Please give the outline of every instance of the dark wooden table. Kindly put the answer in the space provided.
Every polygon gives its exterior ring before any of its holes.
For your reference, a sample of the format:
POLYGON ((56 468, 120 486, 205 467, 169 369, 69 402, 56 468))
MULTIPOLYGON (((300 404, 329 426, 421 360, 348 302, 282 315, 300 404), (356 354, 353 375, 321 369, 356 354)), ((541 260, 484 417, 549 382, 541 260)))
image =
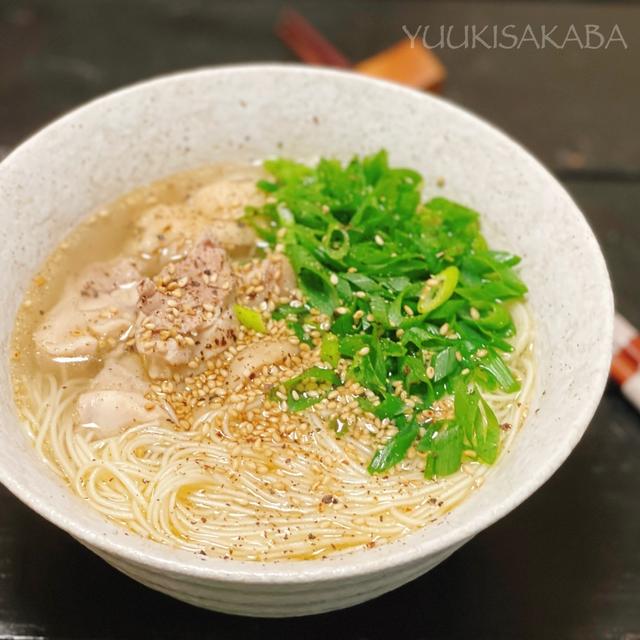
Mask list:
MULTIPOLYGON (((244 619, 201 611, 157 594, 124 577, 0 489, 0 638, 262 638, 432 638, 640 639, 640 417, 611 386, 585 437, 562 469, 526 503, 423 578, 373 602, 348 610, 311 618, 275 621, 244 619)), ((444 95, 487 117, 532 149, 561 179, 583 209, 604 248, 614 282, 619 310, 640 327, 640 143, 640 8, 633 4, 524 2, 439 3, 343 0, 299 3, 299 8, 355 61, 401 38, 403 24, 413 33, 420 25, 453 25, 459 35, 465 25, 516 25, 518 29, 557 24, 563 34, 572 22, 581 34, 586 24, 597 24, 606 36, 617 22, 628 45, 586 50, 574 43, 560 50, 524 45, 518 49, 446 49, 439 52, 450 73, 444 95)), ((176 69, 249 60, 291 60, 291 56, 271 34, 280 1, 60 0, 46 2, 1 0, 0 7, 0 151, 5 151, 52 117, 96 95, 132 81, 176 69)))

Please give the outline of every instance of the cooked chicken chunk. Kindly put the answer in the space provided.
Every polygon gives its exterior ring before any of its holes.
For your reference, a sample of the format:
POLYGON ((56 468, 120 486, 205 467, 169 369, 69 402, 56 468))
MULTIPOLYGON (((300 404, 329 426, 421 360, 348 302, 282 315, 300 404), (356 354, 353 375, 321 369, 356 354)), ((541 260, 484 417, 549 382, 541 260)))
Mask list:
POLYGON ((266 300, 277 300, 278 298, 290 296, 297 285, 296 276, 287 258, 281 254, 273 254, 262 260, 255 260, 241 267, 238 271, 238 275, 241 285, 240 303, 245 305, 258 307, 266 300))
POLYGON ((162 265, 171 260, 186 254, 190 246, 191 241, 201 233, 206 223, 203 217, 196 215, 185 206, 158 204, 142 212, 136 220, 133 230, 133 237, 127 248, 132 252, 140 255, 148 260, 158 260, 162 265))
POLYGON ((255 248, 256 238, 253 230, 239 221, 247 205, 260 206, 266 201, 263 193, 255 186, 262 173, 261 168, 248 168, 240 168, 199 188, 184 202, 171 205, 161 204, 150 207, 139 215, 134 225, 133 238, 127 247, 132 253, 140 255, 146 260, 149 272, 157 271, 171 260, 181 259, 207 229, 211 237, 234 257, 249 257, 255 248))
POLYGON ((229 253, 231 257, 238 258, 248 258, 254 253, 257 242, 257 237, 252 228, 241 222, 232 220, 213 220, 206 227, 208 234, 229 253))
POLYGON ((146 399, 145 394, 148 390, 145 373, 138 357, 134 354, 119 354, 109 358, 102 369, 92 381, 90 389, 79 396, 76 408, 77 423, 80 427, 93 430, 99 438, 105 438, 116 434, 133 425, 156 421, 163 421, 168 419, 167 413, 155 403, 146 399))
POLYGON ((202 211, 183 205, 156 205, 142 213, 135 223, 133 239, 126 248, 133 253, 141 256, 146 261, 149 272, 157 271, 170 261, 179 259, 188 253, 197 239, 207 230, 212 238, 234 257, 248 257, 254 252, 257 238, 253 230, 241 222, 231 219, 218 219, 205 215, 202 211))
POLYGON ((210 236, 204 236, 181 262, 171 263, 155 278, 142 280, 139 287, 138 315, 135 332, 136 348, 143 357, 150 377, 165 377, 171 374, 173 368, 186 365, 194 369, 202 363, 235 342, 238 324, 232 308, 235 297, 236 282, 227 253, 210 236))
POLYGON ((265 195, 256 186, 257 181, 262 177, 262 170, 257 167, 251 170, 244 168, 202 187, 191 196, 188 201, 189 206, 209 219, 220 219, 233 220, 242 217, 246 206, 262 206, 265 201, 265 195))
POLYGON ((137 296, 136 287, 141 276, 133 260, 120 259, 109 262, 91 264, 79 275, 68 282, 60 300, 45 316, 34 337, 38 350, 41 354, 62 362, 73 360, 80 361, 95 356, 100 347, 113 347, 118 339, 125 335, 135 320, 137 296))
POLYGON ((230 365, 227 383, 231 391, 239 388, 249 380, 263 367, 281 362, 285 359, 299 354, 300 350, 298 344, 293 344, 288 340, 267 340, 253 343, 245 347, 237 353, 230 365))

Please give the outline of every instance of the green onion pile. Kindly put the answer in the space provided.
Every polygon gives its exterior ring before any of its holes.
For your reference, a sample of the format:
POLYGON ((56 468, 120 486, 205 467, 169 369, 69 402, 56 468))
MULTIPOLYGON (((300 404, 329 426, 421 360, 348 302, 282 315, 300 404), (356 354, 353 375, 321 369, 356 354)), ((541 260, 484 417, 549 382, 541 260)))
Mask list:
POLYGON ((383 473, 402 460, 412 445, 426 454, 425 477, 445 476, 459 470, 466 452, 473 450, 475 459, 491 465, 497 458, 500 444, 500 424, 481 392, 499 389, 512 394, 520 385, 501 356, 512 349, 508 339, 516 333, 507 303, 521 299, 528 290, 513 269, 521 259, 509 253, 490 250, 480 230, 479 215, 471 209, 441 197, 422 202, 422 177, 412 169, 390 168, 386 151, 352 160, 345 166, 336 160, 322 159, 314 168, 285 158, 267 161, 264 166, 271 178, 257 183, 270 197, 264 207, 248 208, 245 219, 273 249, 280 243, 293 268, 306 303, 300 306, 283 305, 274 312, 274 319, 285 319, 301 341, 313 344, 308 332, 314 325, 313 307, 332 319, 330 329, 323 336, 320 351, 325 368, 313 367, 285 384, 289 411, 300 411, 323 399, 327 393, 308 396, 294 391, 312 379, 328 390, 343 383, 334 369, 343 358, 348 361, 347 376, 376 394, 379 403, 360 397, 361 407, 381 419, 388 418, 397 426, 397 432, 374 456, 368 467, 370 473, 383 473), (419 423, 418 416, 447 394, 455 398, 452 420, 419 423), (398 380, 406 392, 420 401, 410 409, 397 394, 398 380))

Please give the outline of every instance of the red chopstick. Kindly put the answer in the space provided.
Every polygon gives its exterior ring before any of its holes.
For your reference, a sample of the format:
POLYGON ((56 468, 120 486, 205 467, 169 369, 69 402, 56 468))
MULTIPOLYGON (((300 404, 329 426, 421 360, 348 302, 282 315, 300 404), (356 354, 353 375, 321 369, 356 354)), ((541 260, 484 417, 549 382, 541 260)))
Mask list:
POLYGON ((611 369, 611 378, 620 385, 621 391, 636 408, 640 411, 640 333, 620 314, 616 313, 614 323, 614 352, 611 369))
POLYGON ((347 68, 351 66, 350 61, 336 48, 300 14, 292 9, 284 9, 276 26, 276 33, 285 44, 303 61, 310 64, 347 68))

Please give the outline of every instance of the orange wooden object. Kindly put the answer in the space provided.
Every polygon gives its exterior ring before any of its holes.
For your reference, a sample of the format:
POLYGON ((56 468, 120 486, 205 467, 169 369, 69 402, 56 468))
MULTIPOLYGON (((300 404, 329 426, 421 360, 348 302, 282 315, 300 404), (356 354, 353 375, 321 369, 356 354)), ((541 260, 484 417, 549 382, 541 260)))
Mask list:
POLYGON ((421 45, 413 46, 408 38, 383 51, 355 65, 354 69, 364 74, 393 81, 416 88, 434 90, 441 86, 446 76, 446 70, 441 62, 431 50, 421 45))

